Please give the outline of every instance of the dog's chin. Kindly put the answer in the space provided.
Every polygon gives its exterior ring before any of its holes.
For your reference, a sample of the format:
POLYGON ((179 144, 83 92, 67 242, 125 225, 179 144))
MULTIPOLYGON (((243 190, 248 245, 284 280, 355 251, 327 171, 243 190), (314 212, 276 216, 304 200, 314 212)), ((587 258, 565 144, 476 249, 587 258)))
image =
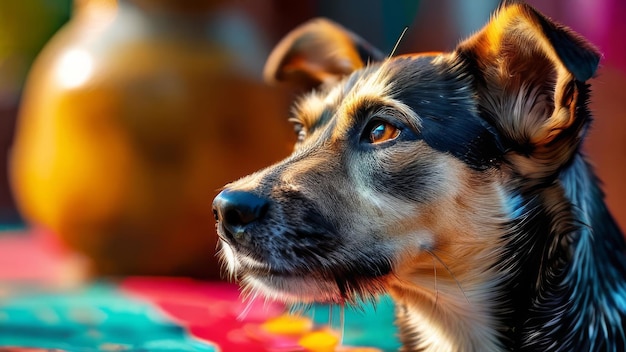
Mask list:
POLYGON ((244 273, 241 281, 244 291, 254 295, 261 295, 269 299, 283 302, 291 304, 328 303, 338 303, 342 304, 348 301, 352 301, 355 297, 347 297, 341 293, 336 283, 326 280, 316 279, 312 279, 305 276, 300 276, 271 273, 273 274, 244 273))
POLYGON ((231 279, 238 281, 242 287, 244 295, 253 297, 263 296, 267 299, 284 302, 289 304, 332 303, 338 304, 353 303, 372 299, 384 291, 383 285, 385 277, 355 279, 354 277, 337 275, 333 270, 317 271, 313 268, 306 270, 282 270, 278 268, 272 268, 266 264, 255 260, 247 256, 238 254, 228 244, 223 244, 220 253, 221 258, 231 279))

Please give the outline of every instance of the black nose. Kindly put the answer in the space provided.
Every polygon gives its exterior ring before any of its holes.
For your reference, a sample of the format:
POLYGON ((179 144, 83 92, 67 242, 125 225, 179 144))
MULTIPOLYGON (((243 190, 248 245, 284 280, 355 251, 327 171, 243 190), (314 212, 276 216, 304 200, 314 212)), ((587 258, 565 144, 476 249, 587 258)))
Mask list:
POLYGON ((249 192, 224 190, 217 195, 213 202, 213 210, 216 221, 220 222, 226 231, 225 235, 230 240, 239 240, 244 236, 247 229, 251 224, 260 219, 266 214, 269 204, 268 200, 258 196, 249 192))

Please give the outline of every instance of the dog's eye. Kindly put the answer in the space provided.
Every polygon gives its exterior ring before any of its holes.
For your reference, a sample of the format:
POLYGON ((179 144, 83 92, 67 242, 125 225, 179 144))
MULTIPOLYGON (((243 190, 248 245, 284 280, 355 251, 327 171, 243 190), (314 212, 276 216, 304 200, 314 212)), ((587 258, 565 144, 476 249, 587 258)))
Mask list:
POLYGON ((373 123, 369 129, 369 142, 373 144, 377 144, 397 138, 400 133, 400 130, 394 126, 386 122, 382 121, 377 121, 373 123))
POLYGON ((302 123, 295 119, 289 119, 289 120, 293 125, 294 131, 296 134, 298 143, 303 141, 306 137, 306 129, 305 127, 302 123))

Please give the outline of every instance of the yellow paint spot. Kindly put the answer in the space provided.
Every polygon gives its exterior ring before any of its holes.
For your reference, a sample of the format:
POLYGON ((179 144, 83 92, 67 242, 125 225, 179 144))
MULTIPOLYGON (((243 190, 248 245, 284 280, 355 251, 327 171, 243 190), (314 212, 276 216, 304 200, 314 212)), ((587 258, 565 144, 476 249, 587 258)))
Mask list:
POLYGON ((304 348, 308 351, 323 352, 333 352, 339 344, 340 340, 338 336, 333 331, 329 330, 319 330, 305 335, 300 339, 298 344, 304 348))
POLYGON ((271 334, 284 335, 301 335, 310 332, 313 328, 313 322, 308 318, 286 314, 270 319, 262 324, 262 329, 271 334))

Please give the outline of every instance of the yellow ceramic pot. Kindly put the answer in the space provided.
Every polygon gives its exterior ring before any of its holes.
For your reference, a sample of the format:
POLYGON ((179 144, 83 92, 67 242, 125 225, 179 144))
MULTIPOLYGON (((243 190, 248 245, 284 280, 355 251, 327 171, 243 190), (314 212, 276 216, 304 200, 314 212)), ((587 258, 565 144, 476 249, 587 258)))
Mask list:
MULTIPOLYGON (((11 156, 11 176, 14 193, 23 215, 33 223, 51 229, 65 244, 88 258, 93 275, 186 275, 198 277, 218 277, 218 268, 215 258, 216 238, 210 203, 220 186, 289 154, 292 133, 286 121, 287 100, 284 94, 268 89, 258 78, 261 74, 245 63, 252 57, 238 51, 221 27, 229 21, 219 14, 219 4, 209 1, 143 0, 95 0, 85 4, 70 22, 50 42, 36 61, 27 81, 11 156)), ((265 57, 252 58, 262 62, 265 57)))

